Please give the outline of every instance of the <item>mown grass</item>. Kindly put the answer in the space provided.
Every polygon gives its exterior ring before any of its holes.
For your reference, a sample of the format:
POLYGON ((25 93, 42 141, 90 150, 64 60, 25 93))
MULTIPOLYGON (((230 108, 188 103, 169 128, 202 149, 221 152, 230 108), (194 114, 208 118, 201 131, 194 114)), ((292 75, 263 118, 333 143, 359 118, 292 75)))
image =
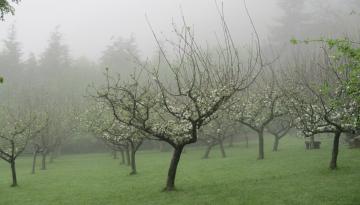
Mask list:
POLYGON ((201 160, 204 149, 196 148, 187 149, 180 162, 176 183, 177 191, 168 193, 161 191, 164 185, 171 153, 161 153, 154 151, 139 152, 137 156, 138 175, 130 176, 128 167, 121 165, 107 154, 65 155, 48 165, 48 169, 44 171, 39 171, 34 175, 30 174, 31 166, 31 158, 25 157, 19 159, 17 164, 19 187, 11 188, 10 171, 8 164, 0 161, 0 205, 51 205, 70 204, 79 205, 144 204, 148 205, 177 204, 235 204, 264 204, 271 205, 292 204, 356 205, 360 205, 360 150, 348 149, 342 144, 340 151, 338 164, 340 168, 332 172, 327 168, 330 156, 330 140, 323 140, 321 150, 304 151, 303 140, 292 138, 283 139, 280 143, 280 151, 275 153, 271 152, 271 144, 272 138, 267 138, 265 161, 256 161, 257 151, 256 141, 251 142, 250 148, 246 149, 242 143, 226 150, 228 157, 223 159, 217 149, 212 150, 211 159, 201 160))

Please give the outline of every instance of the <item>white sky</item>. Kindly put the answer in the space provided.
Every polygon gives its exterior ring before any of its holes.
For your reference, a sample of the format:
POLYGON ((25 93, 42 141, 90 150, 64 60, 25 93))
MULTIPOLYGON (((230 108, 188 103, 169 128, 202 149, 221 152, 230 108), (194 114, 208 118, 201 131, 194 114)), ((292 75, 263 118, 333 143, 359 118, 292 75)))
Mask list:
MULTIPOLYGON (((219 19, 214 0, 100 0, 23 0, 16 8, 16 16, 7 15, 5 22, 0 22, 0 40, 5 38, 10 24, 15 23, 18 33, 18 38, 25 53, 32 52, 38 54, 42 52, 46 46, 51 32, 59 25, 60 31, 64 36, 64 41, 70 47, 71 55, 76 57, 83 56, 96 59, 110 42, 111 36, 129 37, 132 33, 136 37, 137 43, 144 57, 150 55, 154 49, 154 40, 145 19, 146 13, 156 32, 163 32, 167 37, 171 30, 171 21, 178 21, 180 17, 180 5, 189 24, 195 26, 196 37, 210 41, 216 31, 219 31, 219 19)), ((249 40, 252 32, 249 22, 246 16, 242 0, 224 0, 225 15, 233 37, 245 43, 249 40)), ((267 30, 279 14, 279 10, 276 5, 276 0, 247 0, 247 4, 255 23, 262 38, 266 38, 267 30)))

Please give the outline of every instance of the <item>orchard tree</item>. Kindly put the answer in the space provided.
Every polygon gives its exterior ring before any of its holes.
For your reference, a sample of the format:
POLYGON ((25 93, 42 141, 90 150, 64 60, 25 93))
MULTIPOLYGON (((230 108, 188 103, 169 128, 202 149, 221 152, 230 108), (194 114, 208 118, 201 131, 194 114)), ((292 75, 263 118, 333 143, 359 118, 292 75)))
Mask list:
POLYGON ((253 133, 252 128, 251 130, 248 126, 241 124, 240 123, 240 127, 241 128, 237 129, 241 131, 242 139, 246 140, 245 141, 245 147, 248 148, 249 148, 249 140, 251 136, 252 131, 253 133))
MULTIPOLYGON (((48 117, 47 117, 44 125, 42 130, 32 139, 30 144, 32 145, 33 149, 33 156, 32 169, 31 173, 34 174, 35 174, 36 166, 36 162, 38 154, 40 154, 43 152, 44 142, 43 143, 45 136, 44 138, 44 133, 48 134, 46 131, 48 130, 49 122, 49 121, 48 117)), ((45 163, 43 158, 42 165, 42 169, 45 169, 45 163)))
POLYGON ((334 134, 333 146, 332 151, 332 157, 330 163, 330 169, 337 169, 337 159, 339 147, 339 142, 341 133, 348 132, 353 132, 354 128, 353 126, 356 121, 344 123, 349 116, 347 112, 349 111, 352 112, 356 109, 355 107, 356 105, 352 103, 348 103, 342 108, 334 108, 331 104, 331 100, 327 99, 325 102, 325 98, 329 97, 331 96, 326 96, 320 95, 320 92, 315 92, 315 89, 310 89, 315 93, 305 95, 298 93, 291 93, 292 98, 289 103, 292 108, 293 115, 297 117, 295 122, 297 128, 301 130, 305 137, 309 137, 313 136, 317 134, 326 133, 330 133, 334 134))
POLYGON ((47 119, 44 127, 31 142, 33 146, 33 169, 32 173, 35 173, 36 159, 38 154, 41 154, 41 170, 46 170, 48 156, 50 164, 55 159, 60 152, 63 145, 71 136, 75 135, 78 129, 79 124, 78 115, 78 111, 76 107, 69 107, 65 108, 65 105, 59 106, 55 103, 50 105, 50 102, 46 102, 38 108, 45 110, 46 112, 47 119))
POLYGON ((27 112, 17 113, 9 109, 11 108, 1 108, 1 115, 2 117, 0 121, 1 130, 0 131, 0 158, 4 160, 9 163, 11 167, 12 179, 12 185, 13 187, 18 185, 17 180, 16 169, 15 162, 17 158, 25 149, 29 141, 34 137, 41 131, 43 122, 40 115, 36 117, 33 113, 27 112))
MULTIPOLYGON (((87 110, 87 124, 88 130, 95 134, 97 137, 102 139, 102 140, 116 151, 115 149, 121 150, 121 151, 125 150, 126 154, 126 158, 131 167, 130 175, 133 175, 137 173, 136 164, 136 153, 142 144, 145 137, 144 133, 137 129, 128 125, 123 123, 119 123, 119 121, 115 120, 111 110, 106 106, 102 102, 87 110)), ((124 162, 124 156, 122 153, 122 158, 124 162)))
POLYGON ((133 175, 137 173, 136 164, 136 160, 135 158, 137 150, 139 149, 142 144, 144 139, 144 135, 138 130, 134 128, 127 125, 122 124, 118 123, 114 123, 109 127, 105 129, 104 129, 102 138, 109 143, 114 145, 115 146, 122 146, 127 148, 127 150, 128 150, 130 146, 130 160, 131 170, 130 175, 133 175))
POLYGON ((120 151, 121 155, 121 164, 125 164, 125 160, 129 167, 131 162, 130 155, 130 147, 128 142, 124 140, 116 140, 118 135, 122 135, 122 133, 118 133, 117 135, 112 135, 116 133, 110 132, 105 132, 113 126, 115 122, 113 118, 112 114, 109 110, 105 105, 101 103, 96 103, 98 104, 93 104, 88 106, 86 110, 81 117, 82 124, 81 127, 84 128, 86 133, 90 133, 97 139, 103 142, 108 147, 112 150, 113 157, 116 159, 116 152, 120 151))
POLYGON ((39 144, 35 142, 30 143, 32 144, 33 150, 33 154, 32 169, 31 173, 34 174, 35 174, 36 166, 36 162, 38 154, 42 153, 41 152, 41 148, 39 144))
POLYGON ((224 145, 224 141, 234 135, 235 131, 235 123, 223 117, 219 117, 213 120, 212 120, 199 131, 199 140, 205 143, 207 147, 206 148, 205 155, 204 153, 203 159, 208 159, 211 150, 214 146, 219 145, 222 157, 225 158, 226 156, 224 145))
POLYGON ((279 117, 275 119, 266 126, 266 131, 273 135, 274 137, 273 151, 275 152, 278 151, 279 142, 283 137, 287 135, 290 130, 292 129, 293 125, 293 123, 291 117, 288 115, 284 115, 286 116, 279 117))
POLYGON ((174 148, 173 154, 168 172, 165 191, 171 191, 175 189, 175 178, 178 165, 184 146, 197 142, 199 129, 211 120, 211 118, 234 94, 247 88, 253 83, 259 72, 259 64, 260 46, 257 46, 251 56, 253 61, 246 65, 241 63, 239 53, 232 40, 223 16, 221 16, 224 35, 224 43, 218 46, 217 52, 211 53, 201 47, 195 39, 192 29, 185 24, 180 28, 174 27, 174 32, 179 40, 175 42, 169 42, 176 52, 171 58, 159 41, 157 36, 153 30, 154 36, 159 47, 161 59, 164 59, 168 75, 160 75, 160 70, 156 66, 151 68, 150 65, 158 65, 162 63, 139 63, 143 73, 149 74, 149 79, 142 75, 133 75, 131 79, 126 82, 114 77, 106 76, 107 81, 106 85, 96 90, 95 99, 99 102, 106 104, 111 110, 116 121, 137 129, 145 134, 158 140, 166 142, 174 148))
POLYGON ((109 147, 112 151, 113 159, 117 159, 117 152, 120 152, 121 156, 121 160, 120 165, 125 164, 129 166, 130 166, 130 157, 129 146, 127 143, 121 142, 117 143, 104 139, 104 137, 96 137, 99 139, 103 141, 107 147, 109 147))
POLYGON ((60 145, 62 138, 62 136, 61 136, 57 133, 59 128, 62 128, 52 120, 55 120, 52 118, 53 119, 48 119, 46 125, 38 135, 32 141, 33 146, 34 150, 33 163, 33 169, 35 166, 37 154, 41 154, 42 159, 41 162, 41 170, 46 170, 47 156, 52 152, 54 152, 55 148, 60 145))
POLYGON ((229 112, 233 120, 238 122, 246 126, 257 133, 258 137, 258 159, 260 160, 264 159, 264 132, 268 124, 275 119, 284 115, 286 111, 284 109, 282 105, 282 94, 278 88, 275 82, 275 77, 273 76, 270 80, 263 78, 261 83, 257 82, 256 86, 251 87, 247 90, 246 94, 242 94, 237 96, 232 101, 229 106, 229 112))
POLYGON ((287 94, 290 99, 289 102, 293 115, 296 116, 296 126, 303 131, 304 136, 311 136, 322 133, 330 133, 334 134, 332 153, 330 164, 330 169, 336 169, 340 137, 342 133, 355 133, 359 132, 360 119, 359 92, 360 79, 359 76, 359 63, 360 55, 359 48, 351 41, 347 39, 332 40, 321 40, 322 44, 323 59, 319 60, 311 60, 309 67, 303 66, 301 70, 297 70, 297 75, 289 79, 294 86, 287 88, 287 94))

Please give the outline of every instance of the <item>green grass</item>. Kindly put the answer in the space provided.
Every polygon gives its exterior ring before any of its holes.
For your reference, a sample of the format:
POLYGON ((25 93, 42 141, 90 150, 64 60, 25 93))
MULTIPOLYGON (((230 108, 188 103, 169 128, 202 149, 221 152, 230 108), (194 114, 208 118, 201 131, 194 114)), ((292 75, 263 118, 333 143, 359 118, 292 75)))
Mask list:
POLYGON ((128 167, 119 165, 119 161, 113 160, 109 154, 66 155, 49 164, 47 171, 39 171, 34 175, 30 175, 31 165, 31 158, 25 157, 19 159, 17 164, 19 187, 11 188, 10 171, 8 164, 0 161, 0 205, 56 205, 60 204, 73 205, 88 205, 135 204, 157 205, 168 204, 237 204, 274 204, 278 205, 285 204, 295 205, 299 204, 350 205, 360 205, 360 150, 348 149, 343 145, 340 149, 338 164, 340 168, 334 171, 328 169, 331 141, 324 139, 320 150, 304 151, 303 140, 292 138, 283 139, 280 143, 280 150, 276 153, 271 152, 271 144, 272 138, 267 138, 265 160, 260 161, 256 160, 257 152, 256 141, 252 142, 247 150, 242 143, 227 149, 228 158, 222 159, 217 148, 212 151, 210 159, 202 160, 203 149, 187 149, 180 162, 176 183, 178 191, 167 193, 161 191, 164 185, 171 153, 160 153, 153 151, 140 152, 137 156, 138 175, 130 176, 128 167))

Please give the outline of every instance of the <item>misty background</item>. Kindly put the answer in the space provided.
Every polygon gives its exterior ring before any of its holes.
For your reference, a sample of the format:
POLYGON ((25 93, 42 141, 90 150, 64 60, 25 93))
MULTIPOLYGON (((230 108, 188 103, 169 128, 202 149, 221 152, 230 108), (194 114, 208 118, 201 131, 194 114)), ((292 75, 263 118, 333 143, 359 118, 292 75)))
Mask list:
MULTIPOLYGON (((152 0, 104 0, 100 2, 95 0, 67 0, 63 1, 49 0, 32 0, 21 2, 16 8, 16 16, 7 16, 7 20, 0 25, 0 38, 4 39, 7 35, 8 28, 12 24, 16 25, 19 40, 26 57, 29 52, 34 52, 37 56, 46 48, 50 34, 58 26, 60 31, 63 35, 63 40, 69 45, 71 54, 75 57, 85 56, 92 59, 98 59, 109 43, 116 37, 128 38, 133 35, 143 58, 151 55, 156 46, 145 17, 145 14, 157 32, 163 32, 166 37, 171 33, 171 21, 177 22, 181 21, 181 9, 189 25, 193 25, 196 31, 196 35, 199 39, 210 40, 215 35, 207 35, 211 33, 219 32, 219 18, 214 1, 210 0, 174 0, 170 1, 152 0)), ((249 22, 245 13, 243 2, 236 0, 228 0, 223 3, 227 22, 235 38, 247 43, 252 33, 249 22)), ((259 31, 264 39, 268 34, 270 26, 276 24, 276 18, 280 17, 282 13, 275 0, 252 0, 247 3, 259 31)))

